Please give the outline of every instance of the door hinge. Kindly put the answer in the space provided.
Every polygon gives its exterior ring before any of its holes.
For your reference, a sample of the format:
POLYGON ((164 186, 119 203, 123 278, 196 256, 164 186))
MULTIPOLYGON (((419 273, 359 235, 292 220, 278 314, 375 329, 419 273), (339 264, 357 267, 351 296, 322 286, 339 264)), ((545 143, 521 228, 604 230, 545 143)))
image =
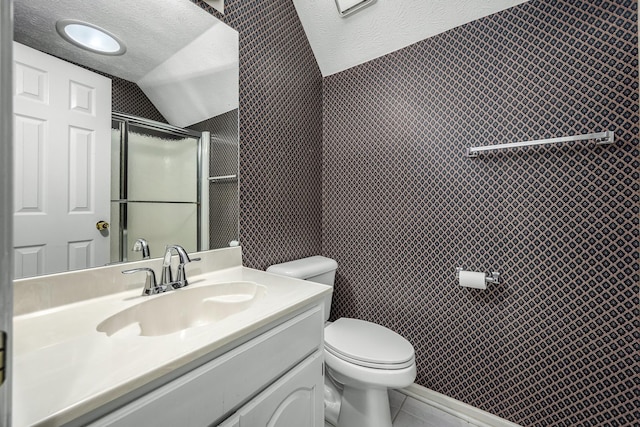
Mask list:
POLYGON ((6 347, 6 339, 7 335, 5 331, 0 331, 0 386, 4 383, 6 375, 5 376, 6 368, 6 358, 7 354, 6 347))

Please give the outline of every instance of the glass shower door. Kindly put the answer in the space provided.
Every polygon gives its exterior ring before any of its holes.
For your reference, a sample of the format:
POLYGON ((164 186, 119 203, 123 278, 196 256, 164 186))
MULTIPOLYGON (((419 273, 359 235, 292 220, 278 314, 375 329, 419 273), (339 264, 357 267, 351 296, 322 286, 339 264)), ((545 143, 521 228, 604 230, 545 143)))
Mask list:
MULTIPOLYGON (((128 149, 128 213, 127 230, 130 243, 139 238, 145 238, 152 249, 162 250, 166 244, 180 244, 189 252, 198 251, 198 139, 191 137, 183 137, 152 131, 132 124, 129 128, 128 149)), ((128 259, 133 259, 134 254, 129 246, 128 259)), ((156 251, 156 256, 162 255, 156 251)))
POLYGON ((200 249, 200 156, 200 138, 193 135, 180 134, 157 129, 144 125, 114 120, 113 146, 120 161, 112 169, 116 178, 112 183, 112 222, 121 226, 118 235, 112 234, 112 260, 126 261, 139 260, 142 253, 133 251, 133 243, 142 237, 149 243, 152 258, 162 256, 166 244, 179 244, 191 253, 200 249))

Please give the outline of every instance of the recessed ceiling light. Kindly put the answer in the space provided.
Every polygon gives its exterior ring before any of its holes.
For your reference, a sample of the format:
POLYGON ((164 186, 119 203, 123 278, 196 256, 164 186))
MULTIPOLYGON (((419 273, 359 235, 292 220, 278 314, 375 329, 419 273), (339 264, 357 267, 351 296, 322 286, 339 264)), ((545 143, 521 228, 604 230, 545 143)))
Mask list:
POLYGON ((99 54, 116 56, 126 53, 126 46, 117 37, 105 30, 92 24, 76 20, 68 19, 63 19, 56 22, 56 30, 65 40, 83 49, 99 54))

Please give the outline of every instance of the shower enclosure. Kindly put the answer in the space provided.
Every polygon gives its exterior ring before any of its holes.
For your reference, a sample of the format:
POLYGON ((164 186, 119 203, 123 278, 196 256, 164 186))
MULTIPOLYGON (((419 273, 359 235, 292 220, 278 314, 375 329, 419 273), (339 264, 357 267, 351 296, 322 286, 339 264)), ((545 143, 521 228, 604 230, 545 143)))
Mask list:
POLYGON ((111 220, 110 242, 111 262, 135 261, 142 258, 142 253, 132 250, 137 239, 145 239, 151 250, 151 257, 161 257, 166 244, 179 244, 190 252, 209 249, 208 230, 208 191, 203 191, 203 177, 208 177, 208 161, 203 162, 207 157, 209 136, 209 132, 199 132, 120 113, 114 113, 112 117, 111 220))

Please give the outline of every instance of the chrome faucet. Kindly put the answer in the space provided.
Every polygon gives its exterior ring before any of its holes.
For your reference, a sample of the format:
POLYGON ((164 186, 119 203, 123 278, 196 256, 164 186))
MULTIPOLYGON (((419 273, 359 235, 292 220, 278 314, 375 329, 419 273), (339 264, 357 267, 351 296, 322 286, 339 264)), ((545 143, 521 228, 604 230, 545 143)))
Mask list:
POLYGON ((122 271, 123 274, 128 274, 140 272, 146 272, 147 276, 143 290, 142 295, 153 295, 177 289, 189 285, 184 267, 188 263, 194 261, 200 261, 202 258, 190 258, 185 249, 179 245, 167 245, 163 261, 161 281, 158 285, 155 273, 153 269, 145 267, 131 269, 122 271), (171 258, 174 251, 176 252, 179 258, 179 262, 176 279, 174 282, 171 267, 171 258))
POLYGON ((155 272, 150 268, 136 268, 122 271, 123 274, 130 274, 140 272, 146 272, 147 274, 145 284, 142 293, 143 296, 148 295, 153 295, 165 292, 173 289, 172 285, 159 285, 157 284, 155 272))
POLYGON ((149 259, 150 257, 150 248, 148 243, 146 239, 142 238, 138 238, 135 242, 133 246, 132 250, 136 252, 141 251, 142 253, 142 259, 149 259))
POLYGON ((200 261, 201 258, 191 258, 183 247, 179 245, 167 245, 166 248, 163 262, 160 286, 170 286, 175 289, 183 287, 188 285, 188 281, 186 276, 185 265, 190 262, 195 261, 200 261), (172 254, 175 250, 179 258, 179 263, 177 267, 177 275, 174 282, 171 265, 172 254))

